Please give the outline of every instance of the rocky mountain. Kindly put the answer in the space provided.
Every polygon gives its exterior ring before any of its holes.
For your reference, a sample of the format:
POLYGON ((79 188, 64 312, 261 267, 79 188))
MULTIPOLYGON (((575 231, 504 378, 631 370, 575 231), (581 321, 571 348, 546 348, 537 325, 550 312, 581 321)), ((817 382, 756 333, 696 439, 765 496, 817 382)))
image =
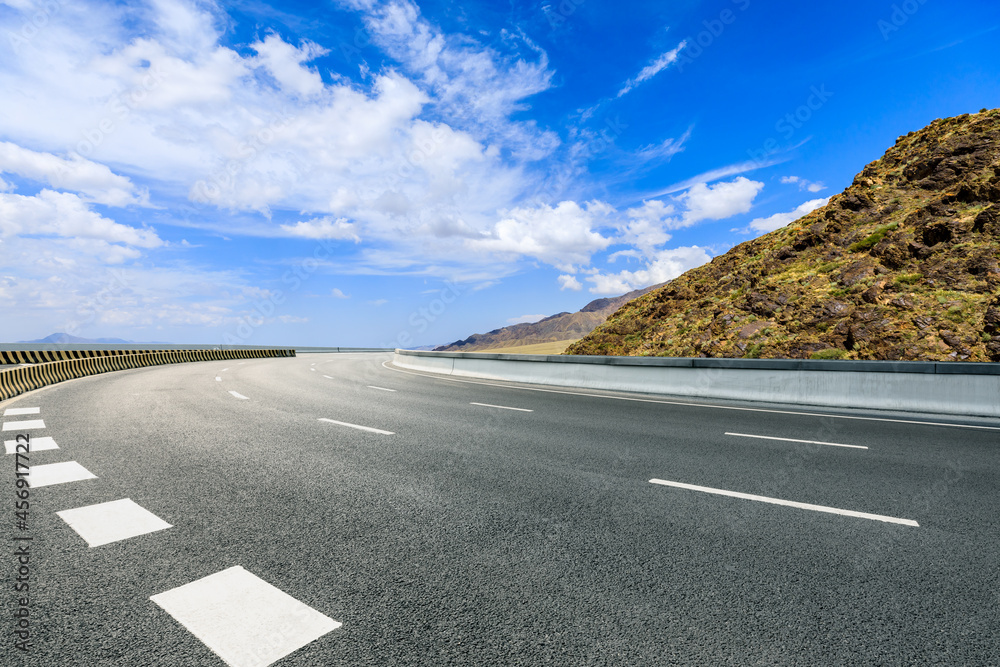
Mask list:
POLYGON ((824 206, 782 228, 745 243, 620 308, 607 321, 566 351, 571 354, 640 355, 727 357, 1000 361, 1000 109, 935 121, 922 130, 901 136, 882 158, 866 166, 847 189, 824 206))
POLYGON ((484 334, 475 334, 465 339, 435 348, 435 351, 470 351, 579 339, 589 333, 626 302, 662 285, 655 285, 619 296, 610 298, 603 298, 592 301, 575 313, 564 312, 553 315, 534 323, 518 324, 493 330, 484 334))

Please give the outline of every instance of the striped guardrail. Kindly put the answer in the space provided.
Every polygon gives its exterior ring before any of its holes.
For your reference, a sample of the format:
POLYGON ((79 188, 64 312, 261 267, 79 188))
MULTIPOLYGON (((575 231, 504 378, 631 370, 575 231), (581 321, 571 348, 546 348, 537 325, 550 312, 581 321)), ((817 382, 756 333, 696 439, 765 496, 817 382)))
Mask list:
POLYGON ((196 350, 122 351, 84 351, 78 350, 34 351, 38 356, 30 356, 31 351, 2 351, 4 360, 11 354, 30 355, 14 363, 27 363, 31 365, 0 371, 0 401, 40 387, 79 377, 126 369, 183 362, 233 359, 296 356, 294 349, 233 349, 223 350, 200 349, 196 350), (52 355, 66 355, 51 361, 52 355))

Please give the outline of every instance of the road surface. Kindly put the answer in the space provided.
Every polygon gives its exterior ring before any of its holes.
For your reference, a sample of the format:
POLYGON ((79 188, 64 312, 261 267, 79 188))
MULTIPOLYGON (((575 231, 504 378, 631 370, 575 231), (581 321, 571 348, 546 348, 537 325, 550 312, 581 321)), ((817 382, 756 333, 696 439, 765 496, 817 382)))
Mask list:
POLYGON ((190 363, 118 372, 66 382, 2 403, 5 441, 26 432, 41 449, 33 449, 29 515, 15 518, 15 454, 3 475, 8 512, 4 643, 10 665, 250 665, 627 665, 999 664, 1000 646, 1000 422, 694 400, 436 378, 391 368, 391 354, 376 353, 190 363), (14 591, 21 565, 14 549, 29 546, 27 605, 14 591), (28 651, 16 648, 20 609, 27 609, 28 651))

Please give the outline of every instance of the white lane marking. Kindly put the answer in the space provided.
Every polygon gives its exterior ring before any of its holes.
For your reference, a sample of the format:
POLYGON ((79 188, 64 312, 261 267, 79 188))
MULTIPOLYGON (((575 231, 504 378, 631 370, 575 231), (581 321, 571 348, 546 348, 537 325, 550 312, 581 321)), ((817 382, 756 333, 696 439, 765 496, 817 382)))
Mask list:
POLYGON ((3 422, 2 431, 10 431, 32 429, 40 429, 45 428, 44 420, 24 420, 20 421, 13 421, 3 422))
POLYGON ((316 372, 317 369, 312 367, 311 366, 310 371, 315 372, 316 372))
MULTIPOLYGON (((52 437, 31 437, 28 444, 30 452, 58 449, 58 446, 52 437)), ((8 455, 16 452, 18 444, 17 440, 4 441, 5 448, 8 455)))
POLYGON ((332 377, 327 375, 323 375, 324 378, 331 379, 335 379, 332 377))
POLYGON ((222 369, 223 370, 219 372, 226 372, 230 369, 229 368, 226 368, 222 369))
POLYGON ((239 566, 235 566, 149 598, 232 667, 263 667, 279 660, 342 625, 263 580, 239 566))
POLYGON ((752 438, 791 442, 798 443, 822 445, 849 448, 863 449, 868 450, 868 446, 862 446, 816 441, 785 438, 759 435, 726 432, 725 435, 752 438))
POLYGON ((4 411, 3 415, 4 417, 25 415, 32 414, 40 414, 40 408, 36 407, 30 407, 28 408, 9 408, 4 411))
POLYGON ((249 398, 235 391, 231 390, 228 392, 233 396, 238 399, 245 400, 249 400, 249 398))
POLYGON ((330 419, 324 418, 319 418, 319 421, 331 423, 357 429, 381 434, 390 435, 394 434, 394 432, 379 429, 370 427, 353 424, 330 419))
POLYGON ((129 498, 56 512, 70 527, 86 541, 91 548, 173 527, 129 498))
POLYGON ((215 381, 221 382, 222 380, 223 379, 219 376, 216 376, 215 379, 215 381))
POLYGON ((393 389, 376 386, 369 385, 366 387, 370 388, 383 391, 391 392, 395 392, 398 390, 393 389))
POLYGON ((480 381, 459 379, 444 376, 415 372, 385 365, 391 362, 388 360, 380 364, 388 370, 437 380, 497 387, 519 390, 540 392, 637 402, 716 409, 808 416, 853 420, 911 424, 927 426, 936 426, 1000 431, 1000 426, 990 426, 950 423, 843 415, 828 413, 811 413, 794 411, 719 405, 707 403, 698 403, 597 394, 503 384, 480 381))
POLYGON ((31 466, 28 477, 30 488, 35 488, 97 478, 94 474, 75 461, 68 461, 57 463, 31 466))
POLYGON ((527 412, 533 412, 533 410, 520 408, 503 406, 497 405, 480 403, 474 402, 470 402, 471 405, 475 405, 479 406, 510 410, 520 411, 527 412))
POLYGON ((650 483, 720 495, 792 507, 796 508, 868 519, 910 526, 919 527, 917 521, 880 515, 792 501, 712 488, 656 479, 650 479, 650 483))

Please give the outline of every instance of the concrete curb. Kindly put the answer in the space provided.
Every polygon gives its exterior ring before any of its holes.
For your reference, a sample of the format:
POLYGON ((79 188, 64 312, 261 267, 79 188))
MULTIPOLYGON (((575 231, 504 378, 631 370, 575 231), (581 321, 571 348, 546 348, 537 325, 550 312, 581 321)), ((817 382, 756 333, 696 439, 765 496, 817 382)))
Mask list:
POLYGON ((295 357, 295 351, 291 349, 273 349, 189 350, 135 351, 88 351, 59 351, 38 351, 22 350, 14 352, 0 352, 1 358, 6 359, 8 354, 19 355, 14 363, 31 363, 32 365, 0 371, 0 402, 31 390, 70 379, 119 370, 164 364, 197 361, 275 357, 295 357), (49 360, 52 355, 56 356, 57 360, 49 360))
POLYGON ((612 357, 561 355, 545 356, 488 353, 427 352, 396 349, 393 363, 399 367, 448 375, 581 388, 844 408, 859 408, 973 416, 1000 417, 1000 364, 948 362, 907 362, 665 358, 657 357, 612 357))

